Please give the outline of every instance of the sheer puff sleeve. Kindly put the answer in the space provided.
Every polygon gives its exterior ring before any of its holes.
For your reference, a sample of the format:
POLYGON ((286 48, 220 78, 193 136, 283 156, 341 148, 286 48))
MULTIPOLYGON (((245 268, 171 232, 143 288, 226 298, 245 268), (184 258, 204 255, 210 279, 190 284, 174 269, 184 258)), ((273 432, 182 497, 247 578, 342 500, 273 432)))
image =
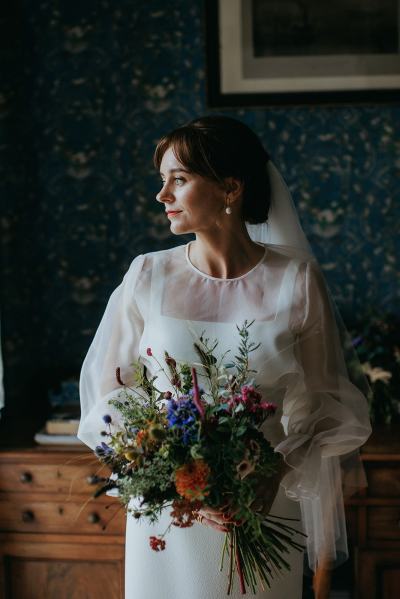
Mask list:
POLYGON ((300 300, 305 307, 303 320, 294 332, 295 339, 294 351, 299 371, 292 384, 288 386, 283 403, 283 423, 287 437, 274 449, 284 456, 286 463, 291 467, 281 482, 288 496, 300 502, 304 531, 307 535, 307 548, 310 569, 315 570, 319 562, 328 560, 332 565, 338 565, 348 557, 343 495, 345 481, 352 481, 353 491, 359 486, 365 486, 362 468, 358 459, 358 449, 369 437, 371 430, 366 397, 349 379, 339 334, 335 305, 329 294, 323 275, 314 261, 308 261, 299 278, 300 300), (346 463, 347 472, 342 468, 346 463))
POLYGON ((127 384, 131 383, 132 371, 132 362, 138 358, 139 344, 143 329, 143 319, 135 298, 135 289, 143 263, 143 255, 139 255, 132 262, 121 283, 112 293, 107 304, 105 311, 81 368, 79 385, 81 409, 80 423, 77 435, 79 439, 94 450, 104 439, 100 433, 106 428, 102 417, 108 413, 116 422, 120 417, 113 406, 108 405, 108 400, 117 395, 121 387, 116 380, 116 368, 121 367, 121 379, 127 384))

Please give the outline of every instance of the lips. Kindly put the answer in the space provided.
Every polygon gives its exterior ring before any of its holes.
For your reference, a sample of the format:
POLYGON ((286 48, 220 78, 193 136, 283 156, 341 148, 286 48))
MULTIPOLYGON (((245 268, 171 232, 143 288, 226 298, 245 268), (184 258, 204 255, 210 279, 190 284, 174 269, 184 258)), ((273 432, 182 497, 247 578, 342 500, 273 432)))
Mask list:
POLYGON ((168 215, 171 215, 176 214, 182 212, 181 210, 175 211, 169 210, 171 211, 166 211, 167 216, 168 215))

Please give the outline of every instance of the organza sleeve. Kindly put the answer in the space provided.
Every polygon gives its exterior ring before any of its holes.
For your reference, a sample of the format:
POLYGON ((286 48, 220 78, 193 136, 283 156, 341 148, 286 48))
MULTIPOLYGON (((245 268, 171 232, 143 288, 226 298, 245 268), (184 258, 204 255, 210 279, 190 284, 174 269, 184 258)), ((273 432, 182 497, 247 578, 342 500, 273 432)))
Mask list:
POLYGON ((120 416, 116 409, 108 404, 109 399, 118 395, 121 387, 116 378, 116 368, 120 367, 120 377, 123 382, 128 385, 132 383, 132 362, 138 359, 139 351, 139 343, 143 330, 144 325, 142 316, 135 299, 135 288, 143 263, 143 255, 139 255, 132 262, 120 285, 111 294, 101 321, 82 365, 79 384, 81 411, 80 423, 77 435, 79 439, 94 450, 104 439, 100 433, 106 428, 102 417, 106 414, 111 416, 114 422, 118 422, 120 416))
POLYGON ((304 320, 295 334, 294 351, 299 368, 299 374, 292 385, 288 388, 283 401, 283 422, 286 429, 286 438, 274 449, 282 454, 290 469, 281 482, 288 496, 301 502, 302 518, 308 536, 307 543, 310 567, 314 570, 321 555, 333 563, 338 563, 347 557, 347 550, 340 463, 341 459, 364 444, 371 432, 367 400, 363 393, 350 381, 344 359, 335 312, 335 308, 322 274, 316 263, 309 261, 305 270, 303 302, 305 306, 304 320), (344 554, 340 558, 338 552, 344 554))

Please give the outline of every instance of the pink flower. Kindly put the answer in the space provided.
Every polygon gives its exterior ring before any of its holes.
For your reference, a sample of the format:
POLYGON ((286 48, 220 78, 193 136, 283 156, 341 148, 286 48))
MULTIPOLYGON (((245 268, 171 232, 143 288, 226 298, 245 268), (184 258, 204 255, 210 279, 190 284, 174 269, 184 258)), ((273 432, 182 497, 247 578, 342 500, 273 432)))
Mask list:
POLYGON ((276 412, 277 408, 277 405, 270 402, 261 402, 259 405, 259 407, 263 410, 267 411, 270 415, 272 415, 276 412))
POLYGON ((242 401, 246 407, 249 407, 251 411, 254 411, 256 404, 259 404, 262 397, 260 393, 253 386, 249 385, 245 385, 241 387, 242 401))
POLYGON ((243 385, 241 388, 241 394, 234 395, 228 402, 228 406, 231 411, 234 411, 237 406, 241 405, 248 412, 255 414, 256 416, 260 416, 262 411, 266 412, 268 416, 273 415, 278 407, 275 404, 263 401, 262 395, 258 392, 254 386, 250 385, 243 385))
POLYGON ((148 356, 152 356, 153 354, 152 355, 152 350, 149 346, 146 351, 146 352, 148 356))

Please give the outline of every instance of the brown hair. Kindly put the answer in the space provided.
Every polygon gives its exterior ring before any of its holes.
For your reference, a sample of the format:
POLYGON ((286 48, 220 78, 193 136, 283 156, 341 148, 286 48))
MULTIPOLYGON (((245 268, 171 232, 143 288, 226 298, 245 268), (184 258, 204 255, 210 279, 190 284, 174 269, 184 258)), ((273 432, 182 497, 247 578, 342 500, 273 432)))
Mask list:
POLYGON ((251 224, 261 223, 267 220, 270 207, 270 183, 266 165, 270 158, 257 135, 246 125, 240 121, 226 116, 213 115, 197 118, 163 136, 157 145, 154 155, 154 165, 159 170, 163 156, 167 149, 172 147, 175 155, 181 164, 193 172, 221 184, 226 177, 232 177, 242 181, 244 186, 242 208, 242 215, 244 220, 251 224))

